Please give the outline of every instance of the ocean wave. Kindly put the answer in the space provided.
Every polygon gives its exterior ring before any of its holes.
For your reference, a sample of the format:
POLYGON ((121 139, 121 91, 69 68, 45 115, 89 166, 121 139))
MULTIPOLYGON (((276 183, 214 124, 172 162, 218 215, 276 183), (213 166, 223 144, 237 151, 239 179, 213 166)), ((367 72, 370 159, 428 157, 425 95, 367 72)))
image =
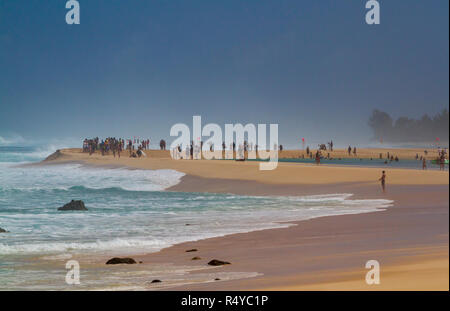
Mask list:
POLYGON ((44 160, 48 156, 53 153, 57 150, 66 148, 66 146, 62 145, 51 144, 39 146, 21 146, 19 147, 11 143, 11 145, 4 145, 0 144, 0 163, 22 164, 27 163, 34 162, 38 162, 44 160))
POLYGON ((184 174, 174 170, 130 170, 122 168, 109 169, 103 168, 87 168, 78 164, 38 167, 29 167, 23 168, 17 167, 13 167, 3 170, 4 174, 0 175, 0 181, 3 191, 12 190, 27 191, 50 190, 75 190, 88 189, 92 190, 119 189, 126 191, 161 191, 178 183, 184 174))

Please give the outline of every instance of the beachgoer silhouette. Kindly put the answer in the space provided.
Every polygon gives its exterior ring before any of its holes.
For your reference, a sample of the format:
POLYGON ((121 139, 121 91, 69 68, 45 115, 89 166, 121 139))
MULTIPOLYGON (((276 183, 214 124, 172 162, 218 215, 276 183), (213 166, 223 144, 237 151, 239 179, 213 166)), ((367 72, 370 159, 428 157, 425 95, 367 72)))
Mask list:
POLYGON ((386 176, 385 171, 382 171, 382 175, 380 179, 378 180, 381 181, 381 186, 384 193, 385 191, 386 176))
POLYGON ((445 155, 446 154, 442 153, 439 160, 440 168, 440 170, 444 171, 445 169, 445 155))

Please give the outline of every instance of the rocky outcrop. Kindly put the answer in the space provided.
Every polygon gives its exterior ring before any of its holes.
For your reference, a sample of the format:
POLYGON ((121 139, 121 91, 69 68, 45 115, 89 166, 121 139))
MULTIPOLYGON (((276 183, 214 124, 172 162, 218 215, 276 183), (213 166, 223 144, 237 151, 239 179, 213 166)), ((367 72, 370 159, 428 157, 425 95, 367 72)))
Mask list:
POLYGON ((228 262, 215 259, 214 259, 209 262, 208 261, 208 265, 215 266, 227 265, 232 264, 228 262))
POLYGON ((88 210, 85 206, 84 202, 80 200, 72 200, 72 201, 57 209, 60 211, 86 211, 88 210))
POLYGON ((8 233, 8 231, 4 230, 6 229, 0 228, 0 233, 8 233))
POLYGON ((114 264, 136 264, 136 261, 132 258, 120 258, 116 257, 111 259, 106 262, 107 265, 114 264))
POLYGON ((201 258, 197 256, 196 256, 191 259, 192 260, 201 260, 201 258))
POLYGON ((186 250, 186 252, 195 252, 199 250, 196 249, 190 249, 186 250))
POLYGON ((156 280, 152 280, 151 283, 161 283, 162 281, 158 279, 154 279, 156 280))

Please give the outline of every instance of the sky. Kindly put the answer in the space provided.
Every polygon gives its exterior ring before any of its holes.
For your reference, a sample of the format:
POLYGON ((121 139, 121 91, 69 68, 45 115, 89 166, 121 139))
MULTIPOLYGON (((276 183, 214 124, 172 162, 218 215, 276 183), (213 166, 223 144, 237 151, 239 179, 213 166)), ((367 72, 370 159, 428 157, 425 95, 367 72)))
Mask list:
POLYGON ((449 0, 379 1, 381 9, 381 25, 367 25, 365 21, 365 0, 336 1, 332 0, 277 1, 137 0, 79 0, 81 11, 80 25, 67 25, 65 0, 0 0, 0 142, 14 136, 24 140, 67 139, 73 141, 83 137, 150 137, 155 144, 162 138, 168 139, 171 126, 177 123, 192 124, 192 116, 200 115, 204 124, 213 122, 222 126, 226 123, 279 123, 279 142, 288 147, 298 147, 303 136, 311 146, 334 139, 335 145, 369 144, 372 134, 367 122, 373 109, 383 110, 394 116, 419 117, 425 113, 432 115, 449 107, 449 0))

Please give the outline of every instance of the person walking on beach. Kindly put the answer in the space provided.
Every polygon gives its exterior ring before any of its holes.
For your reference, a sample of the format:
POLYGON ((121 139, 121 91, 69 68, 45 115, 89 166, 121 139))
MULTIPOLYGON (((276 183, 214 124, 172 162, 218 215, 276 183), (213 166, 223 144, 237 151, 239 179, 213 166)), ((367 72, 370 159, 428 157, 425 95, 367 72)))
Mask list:
POLYGON ((381 186, 384 193, 385 191, 386 175, 385 171, 382 171, 382 175, 380 179, 378 180, 381 181, 381 186))
POLYGON ((426 160, 424 157, 422 160, 422 166, 423 170, 426 170, 427 168, 426 160))

